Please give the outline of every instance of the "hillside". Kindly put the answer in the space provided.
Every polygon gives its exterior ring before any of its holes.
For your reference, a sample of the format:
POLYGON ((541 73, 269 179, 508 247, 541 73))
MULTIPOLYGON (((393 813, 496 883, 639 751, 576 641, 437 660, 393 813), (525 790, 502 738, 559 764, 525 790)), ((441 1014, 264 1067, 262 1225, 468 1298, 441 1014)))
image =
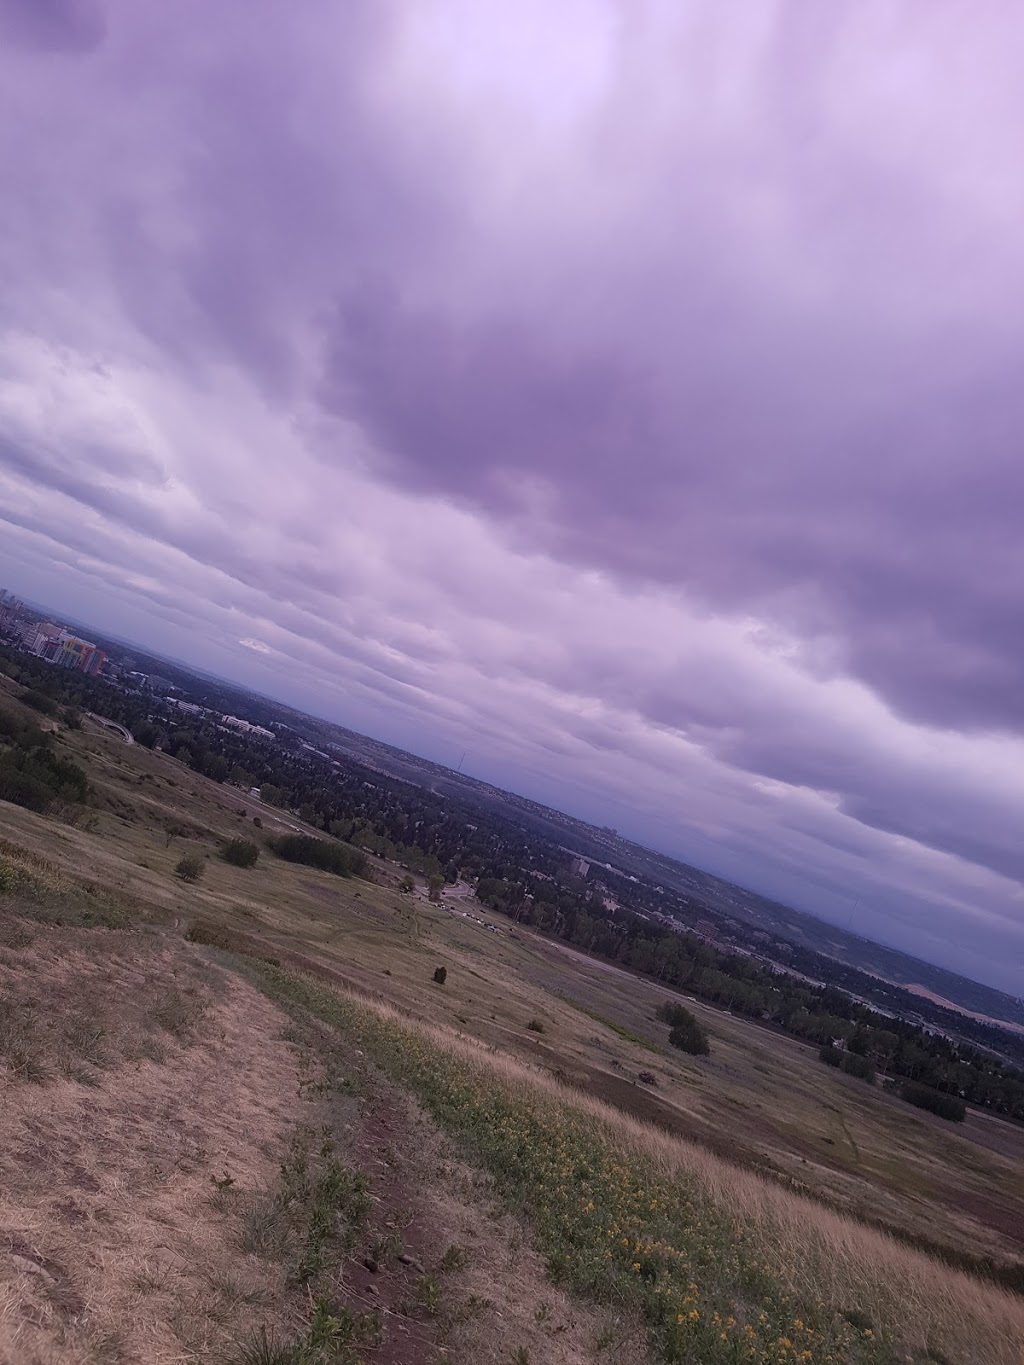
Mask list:
POLYGON ((0 1035, 6 1243, 0 1245, 0 1360, 54 1360, 250 1360, 261 1340, 288 1361, 654 1361, 953 1362, 957 1365, 1017 1365, 1024 1301, 1008 1290, 1024 1256, 1024 1129, 973 1110, 954 1126, 819 1063, 814 1048, 694 1000, 686 1002, 710 1038, 710 1057, 690 1057, 671 1048, 655 1012, 671 991, 488 912, 460 882, 431 902, 425 877, 373 856, 363 877, 341 877, 274 856, 272 838, 303 822, 88 722, 53 733, 60 752, 89 774, 89 800, 39 813, 0 803, 4 1019, 0 1035), (233 838, 257 843, 255 867, 234 866, 219 854, 233 838), (185 854, 197 856, 202 874, 191 884, 174 873, 185 854), (74 1151, 55 1137, 74 1131, 74 1151))

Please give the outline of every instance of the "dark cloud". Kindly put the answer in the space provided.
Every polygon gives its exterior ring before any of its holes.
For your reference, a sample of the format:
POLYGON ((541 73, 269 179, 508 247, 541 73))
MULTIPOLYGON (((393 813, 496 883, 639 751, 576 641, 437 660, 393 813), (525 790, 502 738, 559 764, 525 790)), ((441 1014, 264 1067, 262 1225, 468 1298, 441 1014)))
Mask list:
POLYGON ((283 6, 260 1, 22 5, 0 0, 0 161, 6 188, 0 239, 0 510, 18 544, 60 550, 66 574, 180 632, 191 609, 215 656, 295 687, 283 660, 302 665, 312 699, 347 696, 418 743, 476 743, 483 763, 594 809, 624 799, 635 830, 808 904, 851 883, 870 889, 872 926, 910 939, 927 903, 946 952, 977 903, 992 910, 1002 957, 1024 868, 1016 849, 1023 794, 986 732, 1022 744, 1023 402, 1016 374, 1024 330, 1024 178, 1019 169, 1024 22, 1013 16, 901 20, 880 0, 808 16, 783 3, 761 24, 712 4, 630 10, 582 0, 572 17, 519 5, 515 20, 546 35, 522 71, 473 5, 460 10, 455 42, 448 0, 283 6), (41 52, 77 52, 47 83, 41 52))
POLYGON ((0 35, 29 49, 69 53, 84 53, 92 50, 104 40, 106 28, 99 0, 0 0, 0 35))

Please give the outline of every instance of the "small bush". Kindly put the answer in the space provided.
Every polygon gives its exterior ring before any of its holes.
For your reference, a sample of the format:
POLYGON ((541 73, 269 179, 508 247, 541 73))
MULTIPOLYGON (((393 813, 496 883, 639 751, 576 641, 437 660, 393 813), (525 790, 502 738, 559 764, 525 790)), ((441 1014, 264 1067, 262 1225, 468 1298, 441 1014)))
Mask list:
POLYGON ((253 822, 254 827, 262 829, 263 825, 262 819, 258 815, 253 817, 252 824, 253 822))
POLYGON ((435 983, 442 986, 445 984, 447 976, 447 969, 443 966, 438 966, 433 973, 433 979, 435 983))
POLYGON ((205 861, 199 854, 185 854, 176 864, 175 873, 184 882, 194 884, 200 880, 205 870, 205 861))
POLYGON ((528 1022, 526 1026, 528 1030, 538 1033, 542 1033, 545 1032, 545 1027, 542 1021, 536 1018, 533 1018, 528 1022))
POLYGON ((220 850, 220 857, 229 864, 243 868, 251 868, 255 866, 259 857, 259 847, 253 842, 241 839, 232 839, 222 846, 220 850))
POLYGON ((901 1087, 900 1093, 903 1099, 911 1104, 926 1110, 944 1119, 954 1122, 963 1122, 966 1116, 966 1103, 958 1097, 934 1090, 930 1087, 914 1082, 905 1082, 901 1087))

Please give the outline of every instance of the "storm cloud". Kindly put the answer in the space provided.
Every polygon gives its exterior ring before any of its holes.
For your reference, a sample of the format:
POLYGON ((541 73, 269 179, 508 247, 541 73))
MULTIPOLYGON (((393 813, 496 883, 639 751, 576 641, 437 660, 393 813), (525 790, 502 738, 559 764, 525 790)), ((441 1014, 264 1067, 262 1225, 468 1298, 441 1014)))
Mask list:
POLYGON ((1023 395, 1016 372, 1024 334, 1023 20, 1002 5, 937 3, 911 14, 877 0, 852 5, 576 0, 558 7, 463 0, 247 3, 0 0, 0 275, 0 569, 17 590, 443 760, 471 751, 470 768, 858 929, 1019 991, 1024 948, 1019 831, 1024 814, 1023 395))

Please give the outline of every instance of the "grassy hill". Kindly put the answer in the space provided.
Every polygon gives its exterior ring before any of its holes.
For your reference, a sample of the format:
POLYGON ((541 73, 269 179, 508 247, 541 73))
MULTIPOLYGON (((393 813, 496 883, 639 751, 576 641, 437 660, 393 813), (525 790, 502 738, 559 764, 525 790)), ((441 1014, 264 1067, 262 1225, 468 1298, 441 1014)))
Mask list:
MULTIPOLYGON (((372 858, 369 878, 343 877, 276 857, 269 842, 302 822, 88 723, 54 736, 60 754, 87 771, 91 798, 44 815, 0 803, 0 1361, 477 1362, 656 1361, 1020 1365, 1024 1297, 1009 1291, 1024 1253, 1024 1130, 975 1111, 954 1127, 817 1063, 813 1049, 694 1001, 685 1002, 710 1036, 711 1056, 694 1058, 669 1047, 661 987, 510 925, 457 886, 433 905, 422 886, 402 892, 403 869, 372 858), (226 863, 219 852, 238 838, 260 846, 255 867, 226 863), (199 858, 198 881, 176 875, 185 854, 199 858)), ((21 714, 8 687, 0 705, 21 714)))

